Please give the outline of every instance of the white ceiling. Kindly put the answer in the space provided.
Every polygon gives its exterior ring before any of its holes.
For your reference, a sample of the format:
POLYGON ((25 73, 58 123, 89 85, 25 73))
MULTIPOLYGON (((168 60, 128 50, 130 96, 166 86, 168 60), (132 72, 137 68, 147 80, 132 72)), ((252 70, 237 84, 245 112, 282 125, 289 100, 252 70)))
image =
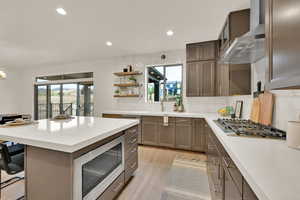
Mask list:
POLYGON ((184 48, 186 43, 216 39, 229 11, 249 7, 249 0, 20 0, 1 0, 0 13, 0 66, 18 67, 88 60, 127 55, 150 53, 184 48), (57 7, 64 7, 68 14, 64 16, 58 15, 55 11, 57 7), (166 37, 166 31, 170 29, 175 31, 174 37, 166 37), (107 40, 112 41, 114 46, 108 48, 105 44, 107 40))

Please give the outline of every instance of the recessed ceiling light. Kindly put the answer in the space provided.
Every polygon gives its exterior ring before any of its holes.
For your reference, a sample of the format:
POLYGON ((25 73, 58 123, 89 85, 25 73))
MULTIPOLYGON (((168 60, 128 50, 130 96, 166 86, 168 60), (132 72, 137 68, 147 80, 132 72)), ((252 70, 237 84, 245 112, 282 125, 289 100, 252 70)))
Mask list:
POLYGON ((173 36, 174 34, 175 33, 171 30, 169 30, 166 32, 167 36, 173 36))
POLYGON ((57 8, 56 10, 58 14, 63 15, 67 15, 67 12, 62 8, 57 8))
POLYGON ((112 42, 108 41, 106 43, 107 46, 112 46, 112 42))
POLYGON ((0 71, 0 80, 3 79, 7 78, 6 77, 6 73, 2 71, 0 71))

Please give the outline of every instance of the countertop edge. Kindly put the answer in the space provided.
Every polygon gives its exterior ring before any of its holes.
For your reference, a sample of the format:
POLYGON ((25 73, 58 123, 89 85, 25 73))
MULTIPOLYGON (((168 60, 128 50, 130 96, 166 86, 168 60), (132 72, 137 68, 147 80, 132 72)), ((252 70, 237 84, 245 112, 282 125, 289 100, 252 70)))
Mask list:
POLYGON ((50 142, 46 142, 38 141, 30 139, 19 138, 13 137, 15 136, 0 135, 1 139, 2 140, 14 142, 23 144, 40 148, 69 153, 73 153, 83 148, 93 144, 118 133, 134 126, 140 124, 139 120, 133 120, 135 121, 128 124, 112 130, 98 136, 91 138, 86 141, 73 145, 62 144, 50 142))
POLYGON ((246 180, 248 184, 249 184, 251 188, 260 200, 271 200, 271 199, 267 197, 267 196, 263 191, 257 184, 256 182, 247 171, 241 163, 239 159, 237 158, 235 154, 230 148, 222 138, 219 133, 219 132, 223 132, 221 133, 226 134, 212 121, 215 119, 209 118, 205 118, 206 121, 226 150, 229 155, 236 165, 241 172, 243 176, 246 180))

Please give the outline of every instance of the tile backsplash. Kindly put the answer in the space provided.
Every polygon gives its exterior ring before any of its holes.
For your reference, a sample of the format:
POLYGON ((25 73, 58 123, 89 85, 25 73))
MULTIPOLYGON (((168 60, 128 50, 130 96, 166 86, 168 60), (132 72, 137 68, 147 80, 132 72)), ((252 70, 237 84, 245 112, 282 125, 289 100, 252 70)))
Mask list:
MULTIPOLYGON (((277 90, 275 91, 270 91, 274 94, 275 100, 274 110, 273 117, 273 125, 280 129, 286 130, 288 121, 296 120, 300 120, 300 90, 277 90)), ((267 63, 265 59, 264 59, 252 65, 252 91, 256 91, 256 85, 257 81, 262 81, 262 88, 264 88, 265 78, 265 67, 267 63)), ((249 118, 251 111, 252 102, 253 98, 251 94, 246 96, 230 97, 228 101, 228 105, 234 105, 236 100, 243 100, 244 102, 243 117, 247 119, 249 118)))

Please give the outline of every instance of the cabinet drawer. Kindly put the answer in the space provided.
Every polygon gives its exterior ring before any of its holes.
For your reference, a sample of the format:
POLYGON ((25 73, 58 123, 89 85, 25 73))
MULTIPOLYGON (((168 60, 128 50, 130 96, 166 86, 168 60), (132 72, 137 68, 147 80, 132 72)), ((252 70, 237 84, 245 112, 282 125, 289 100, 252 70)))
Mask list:
POLYGON ((191 125, 192 123, 192 118, 176 118, 176 124, 191 125))
MULTIPOLYGON (((163 123, 163 118, 165 117, 161 116, 156 116, 158 117, 152 116, 146 116, 142 118, 143 122, 156 122, 163 123)), ((175 117, 168 117, 168 123, 175 123, 176 119, 175 117)))
POLYGON ((130 179, 131 177, 138 167, 138 154, 137 152, 133 154, 129 157, 129 159, 125 161, 125 183, 127 183, 130 179))
POLYGON ((115 199, 115 198, 121 191, 125 184, 124 179, 125 176, 123 172, 106 190, 104 192, 97 200, 111 200, 115 199))
POLYGON ((136 143, 137 145, 138 139, 138 135, 136 131, 135 133, 131 134, 125 135, 125 149, 133 148, 131 147, 135 145, 136 143))
POLYGON ((244 178, 243 183, 243 200, 258 200, 257 196, 255 194, 251 188, 248 184, 244 178))
POLYGON ((236 166, 233 161, 232 161, 228 169, 229 172, 232 178, 240 193, 242 193, 243 189, 242 190, 243 184, 243 177, 239 170, 236 166))
POLYGON ((137 136, 138 134, 138 126, 134 126, 136 127, 133 127, 129 129, 128 128, 125 132, 125 140, 134 136, 137 136))
POLYGON ((131 147, 126 149, 125 152, 125 160, 129 159, 130 157, 138 152, 138 146, 136 142, 135 144, 131 146, 131 147))

